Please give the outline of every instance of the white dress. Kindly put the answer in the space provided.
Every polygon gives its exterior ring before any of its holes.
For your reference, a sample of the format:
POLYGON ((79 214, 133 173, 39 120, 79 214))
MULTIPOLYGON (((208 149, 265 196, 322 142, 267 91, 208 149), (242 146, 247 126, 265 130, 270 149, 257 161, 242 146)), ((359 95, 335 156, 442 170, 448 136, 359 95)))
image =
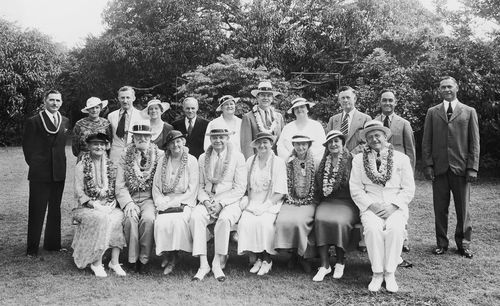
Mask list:
MULTIPOLYGON (((233 145, 233 148, 239 152, 241 152, 240 137, 241 126, 242 120, 234 115, 234 120, 231 122, 225 121, 222 115, 209 122, 206 129, 207 133, 215 126, 227 126, 227 130, 234 132, 235 134, 228 136, 230 137, 230 141, 233 145)), ((205 136, 204 143, 204 150, 206 151, 211 143, 209 136, 205 136)))
MULTIPOLYGON (((282 204, 280 200, 278 203, 266 208, 265 212, 259 216, 257 216, 246 210, 243 212, 238 224, 238 254, 243 254, 247 252, 260 253, 264 251, 270 254, 276 254, 273 244, 275 228, 274 224, 282 204)), ((250 187, 247 210, 265 206, 265 201, 274 193, 279 193, 284 195, 288 194, 286 174, 286 167, 284 161, 275 155, 271 155, 263 169, 258 166, 257 160, 251 172, 249 181, 250 187), (271 163, 273 165, 271 174, 271 163), (274 157, 274 162, 271 161, 274 157)), ((247 168, 249 172, 253 159, 257 157, 254 155, 247 160, 247 168)))
POLYGON ((323 127, 320 122, 315 120, 309 119, 305 127, 300 130, 297 126, 296 121, 293 121, 285 125, 277 142, 277 150, 278 156, 287 161, 291 154, 293 149, 293 146, 291 141, 293 136, 300 135, 307 136, 314 140, 312 144, 310 149, 314 157, 315 161, 319 162, 322 158, 325 148, 323 144, 326 140, 326 136, 323 127))
POLYGON ((163 157, 159 160, 153 183, 153 198, 157 211, 162 211, 168 208, 180 207, 182 203, 185 204, 182 212, 164 213, 162 214, 158 213, 154 225, 154 236, 156 247, 156 254, 161 256, 161 252, 181 250, 187 252, 192 252, 192 237, 189 225, 189 222, 192 210, 196 204, 196 199, 199 183, 199 175, 198 164, 194 156, 189 155, 184 173, 180 178, 178 183, 172 192, 165 194, 162 191, 162 175, 167 177, 167 182, 171 183, 175 179, 178 170, 173 168, 169 158, 163 175, 162 174, 162 169, 165 157, 163 157))

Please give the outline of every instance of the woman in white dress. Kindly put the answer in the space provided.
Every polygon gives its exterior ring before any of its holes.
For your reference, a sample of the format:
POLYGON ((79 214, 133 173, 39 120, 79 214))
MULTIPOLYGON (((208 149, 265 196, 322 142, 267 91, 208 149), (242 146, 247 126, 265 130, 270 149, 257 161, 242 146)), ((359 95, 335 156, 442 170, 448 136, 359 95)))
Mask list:
POLYGON ((270 271, 272 266, 271 255, 276 254, 273 243, 275 230, 274 223, 281 207, 283 197, 287 194, 286 166, 284 161, 275 155, 272 149, 275 138, 272 134, 262 132, 257 134, 256 138, 251 145, 257 149, 257 155, 254 155, 247 159, 248 179, 248 196, 243 198, 240 205, 243 211, 238 224, 238 254, 251 253, 257 255, 257 259, 249 272, 264 275, 270 271))
POLYGON ((78 268, 83 269, 88 265, 97 277, 106 277, 107 275, 102 263, 102 257, 108 248, 112 248, 111 255, 111 260, 108 265, 118 276, 125 276, 126 274, 119 264, 119 257, 120 251, 126 244, 123 230, 122 221, 124 216, 122 210, 118 208, 115 196, 115 168, 112 163, 107 157, 106 150, 110 140, 105 133, 95 133, 88 136, 86 140, 89 151, 82 153, 75 169, 75 197, 79 205, 72 212, 73 221, 76 227, 72 245, 74 262, 78 268))
MULTIPOLYGON (((218 112, 222 112, 221 116, 218 117, 209 122, 206 130, 209 131, 216 127, 223 126, 233 133, 230 137, 229 141, 232 145, 233 149, 241 151, 240 138, 240 133, 242 120, 235 115, 236 105, 240 98, 236 98, 230 95, 225 95, 219 99, 219 105, 216 110, 218 112)), ((204 143, 204 150, 207 150, 211 143, 209 136, 205 136, 204 143)))
POLYGON ((320 122, 309 118, 310 109, 315 105, 315 103, 309 102, 303 98, 298 98, 292 101, 292 105, 287 112, 295 116, 296 120, 293 121, 285 125, 277 142, 277 150, 278 156, 286 160, 289 158, 293 150, 292 137, 296 135, 302 135, 310 137, 314 141, 310 149, 313 155, 315 162, 321 160, 325 149, 321 144, 326 140, 324 129, 320 122))
POLYGON ((199 175, 198 164, 196 158, 189 154, 189 150, 185 145, 186 141, 185 136, 180 131, 172 130, 167 135, 165 148, 165 155, 158 161, 158 168, 154 176, 152 192, 154 201, 157 211, 157 216, 154 227, 154 235, 156 247, 156 254, 159 256, 164 256, 161 266, 164 267, 164 274, 170 274, 177 263, 179 250, 191 253, 192 249, 192 238, 189 226, 189 222, 192 209, 196 204, 196 198, 198 190, 199 180, 199 175))

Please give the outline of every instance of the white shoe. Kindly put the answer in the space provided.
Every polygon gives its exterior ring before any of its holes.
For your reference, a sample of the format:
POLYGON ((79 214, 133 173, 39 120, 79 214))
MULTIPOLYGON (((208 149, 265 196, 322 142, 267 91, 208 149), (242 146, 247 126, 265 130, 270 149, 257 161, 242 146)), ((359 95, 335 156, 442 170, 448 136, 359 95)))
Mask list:
POLYGON ((100 277, 107 277, 107 274, 104 269, 103 265, 95 266, 92 264, 91 263, 90 267, 93 272, 94 272, 95 276, 100 277))
POLYGON ((262 261, 261 259, 257 259, 254 264, 252 268, 251 268, 249 272, 251 273, 255 273, 259 272, 260 269, 262 265, 262 261))
POLYGON ((257 275, 261 276, 265 275, 269 273, 272 267, 272 261, 268 263, 269 262, 263 261, 262 260, 262 264, 258 272, 257 271, 257 275))
POLYGON ((318 282, 319 282, 323 281, 324 277, 330 273, 332 272, 332 271, 331 267, 326 268, 322 267, 321 266, 318 270, 318 271, 314 277, 313 276, 313 281, 318 282))
POLYGON ((392 292, 390 293, 395 293, 397 292, 399 288, 396 282, 395 276, 394 273, 385 273, 384 278, 386 286, 387 291, 392 292))
POLYGON ((112 270, 119 276, 126 276, 126 273, 122 268, 120 264, 113 265, 111 262, 108 265, 108 267, 112 270))
POLYGON ((204 277, 211 271, 210 267, 200 267, 195 275, 194 277, 193 275, 192 281, 199 281, 203 280, 204 277))
POLYGON ((344 272, 345 264, 341 264, 337 263, 338 264, 335 264, 333 276, 334 279, 338 279, 342 278, 344 272))
POLYGON ((368 290, 372 292, 378 292, 380 289, 384 279, 382 273, 375 273, 377 274, 373 274, 372 279, 369 285, 368 286, 368 290))

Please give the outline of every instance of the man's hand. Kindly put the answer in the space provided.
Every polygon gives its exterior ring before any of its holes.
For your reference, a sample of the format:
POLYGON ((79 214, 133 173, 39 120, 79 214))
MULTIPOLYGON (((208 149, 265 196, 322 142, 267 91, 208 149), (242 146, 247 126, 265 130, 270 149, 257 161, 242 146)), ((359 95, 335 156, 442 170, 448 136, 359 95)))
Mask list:
POLYGON ((434 175, 433 167, 432 166, 428 166, 424 168, 424 174, 425 178, 429 180, 434 181, 435 176, 434 175))
POLYGON ((393 204, 389 204, 391 205, 385 205, 382 210, 378 216, 384 219, 386 219, 395 212, 398 208, 399 207, 393 204))
POLYGON ((466 181, 469 182, 475 182, 477 179, 477 171, 471 169, 467 169, 469 170, 466 170, 466 181))
POLYGON ((378 215, 382 212, 384 204, 379 202, 374 202, 376 203, 372 203, 368 208, 369 209, 377 215, 378 215))
POLYGON ((128 203, 124 209, 124 213, 126 217, 128 217, 133 218, 137 223, 139 220, 140 209, 135 203, 131 202, 129 203, 128 203))

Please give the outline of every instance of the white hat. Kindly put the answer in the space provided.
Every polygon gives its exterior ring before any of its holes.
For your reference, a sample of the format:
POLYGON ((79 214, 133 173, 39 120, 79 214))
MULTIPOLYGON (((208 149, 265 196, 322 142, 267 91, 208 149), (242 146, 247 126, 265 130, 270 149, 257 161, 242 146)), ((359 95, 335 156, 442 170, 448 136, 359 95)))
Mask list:
POLYGON ((360 133, 360 135, 361 139, 366 141, 366 134, 371 131, 375 130, 379 130, 385 133, 387 139, 391 136, 391 131, 389 128, 385 127, 381 121, 376 120, 372 120, 365 123, 364 128, 360 133))
POLYGON ((146 108, 145 108, 141 111, 144 117, 148 117, 149 116, 148 111, 150 106, 155 105, 160 105, 161 109, 161 114, 163 114, 166 110, 170 109, 170 104, 166 102, 163 102, 157 99, 154 99, 149 101, 146 108))
POLYGON ((234 131, 230 131, 226 123, 216 121, 211 128, 211 130, 209 131, 207 131, 206 136, 212 136, 225 135, 229 136, 235 134, 235 132, 234 131))
POLYGON ((88 109, 92 108, 98 105, 101 105, 101 109, 105 108, 108 104, 108 101, 106 100, 102 100, 96 97, 92 97, 86 100, 86 107, 81 110, 82 113, 88 113, 88 109))
POLYGON ((257 142, 262 139, 266 139, 270 140, 271 143, 274 144, 276 140, 276 136, 266 132, 259 132, 258 134, 257 132, 256 138, 250 143, 251 147, 257 147, 257 142))
POLYGON ((300 97, 295 99, 292 102, 292 106, 288 109, 287 113, 291 114, 293 113, 293 109, 300 106, 305 105, 309 105, 309 108, 313 107, 316 104, 312 102, 309 102, 305 99, 300 97))
POLYGON ((295 143, 304 142, 308 142, 313 143, 311 142, 315 141, 308 136, 302 135, 294 135, 291 140, 292 144, 295 143))
POLYGON ((334 138, 338 137, 343 140, 343 144, 345 144, 345 136, 341 131, 337 130, 330 130, 326 136, 326 140, 323 144, 323 146, 327 147, 328 143, 329 142, 334 138))
POLYGON ((274 91, 271 83, 267 81, 263 81, 258 84, 258 88, 251 91, 251 94, 255 97, 257 97, 258 94, 263 92, 272 93, 274 97, 281 94, 280 92, 274 91))
POLYGON ((231 101, 235 101, 233 102, 236 103, 240 100, 240 98, 236 98, 231 95, 224 95, 218 100, 219 102, 219 104, 216 110, 218 112, 222 111, 222 106, 226 103, 231 101))
POLYGON ((136 122, 135 122, 132 127, 132 128, 129 132, 133 133, 134 134, 138 134, 151 135, 152 133, 150 124, 149 120, 143 120, 136 122))

